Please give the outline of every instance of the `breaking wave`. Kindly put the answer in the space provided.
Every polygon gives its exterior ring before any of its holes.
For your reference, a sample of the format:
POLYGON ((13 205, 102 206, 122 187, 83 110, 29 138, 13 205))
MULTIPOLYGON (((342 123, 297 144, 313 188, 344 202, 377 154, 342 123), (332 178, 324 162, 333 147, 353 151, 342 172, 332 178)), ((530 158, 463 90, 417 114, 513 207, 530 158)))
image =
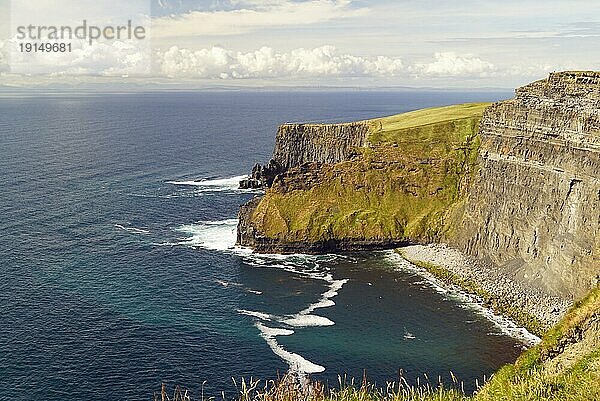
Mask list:
POLYGON ((194 192, 222 192, 226 191, 235 192, 259 192, 255 189, 240 189, 239 184, 241 180, 248 178, 248 175, 241 175, 227 178, 213 179, 195 180, 173 181, 167 181, 166 183, 178 186, 193 187, 194 192))
POLYGON ((120 224, 116 224, 113 226, 121 230, 136 234, 143 234, 145 235, 150 234, 150 231, 145 229, 133 227, 127 227, 120 224))
POLYGON ((183 239, 175 244, 180 245, 203 248, 211 250, 218 250, 223 251, 235 248, 236 236, 237 219, 228 219, 219 221, 208 221, 200 222, 196 224, 184 225, 176 229, 177 232, 188 234, 188 237, 183 239))
MULTIPOLYGON (((306 374, 322 372, 326 368, 306 360, 300 355, 288 351, 276 341, 276 336, 294 334, 294 330, 309 327, 318 327, 331 326, 336 323, 329 318, 313 313, 318 309, 328 308, 335 305, 333 299, 348 280, 342 279, 335 279, 321 263, 338 258, 348 258, 340 255, 314 255, 294 254, 290 255, 270 254, 257 254, 246 248, 235 246, 236 236, 237 219, 228 219, 219 221, 205 221, 178 227, 175 231, 188 236, 168 245, 177 245, 221 251, 238 255, 247 264, 257 268, 272 268, 279 269, 314 280, 326 282, 327 288, 318 299, 299 312, 287 315, 273 315, 266 312, 238 309, 238 313, 251 317, 261 336, 267 343, 273 352, 285 361, 289 366, 291 372, 301 376, 306 374), (270 326, 266 326, 267 321, 270 326)), ((262 292, 246 288, 242 284, 219 280, 216 282, 225 287, 239 287, 256 295, 262 292)), ((214 180, 214 185, 225 185, 228 180, 214 180)))

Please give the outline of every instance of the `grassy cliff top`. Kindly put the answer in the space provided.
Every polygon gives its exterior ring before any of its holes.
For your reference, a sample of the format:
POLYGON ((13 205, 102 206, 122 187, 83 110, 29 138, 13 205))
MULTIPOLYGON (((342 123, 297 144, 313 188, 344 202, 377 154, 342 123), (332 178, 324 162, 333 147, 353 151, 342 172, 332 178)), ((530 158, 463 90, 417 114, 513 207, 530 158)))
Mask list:
POLYGON ((321 166, 309 172, 293 168, 268 190, 252 214, 251 223, 263 237, 286 243, 305 243, 326 242, 331 240, 354 241, 434 242, 444 235, 450 235, 458 224, 459 206, 475 171, 479 145, 478 130, 480 120, 487 103, 476 103, 426 109, 362 122, 369 124, 368 147, 358 148, 356 158, 335 164, 321 166))
POLYGON ((475 120, 479 121, 484 111, 491 103, 467 103, 463 104, 423 109, 367 121, 372 129, 368 140, 372 143, 402 143, 408 140, 413 141, 420 139, 456 140, 460 141, 464 140, 465 131, 453 132, 458 137, 446 136, 451 130, 440 128, 442 126, 447 126, 455 122, 475 120))

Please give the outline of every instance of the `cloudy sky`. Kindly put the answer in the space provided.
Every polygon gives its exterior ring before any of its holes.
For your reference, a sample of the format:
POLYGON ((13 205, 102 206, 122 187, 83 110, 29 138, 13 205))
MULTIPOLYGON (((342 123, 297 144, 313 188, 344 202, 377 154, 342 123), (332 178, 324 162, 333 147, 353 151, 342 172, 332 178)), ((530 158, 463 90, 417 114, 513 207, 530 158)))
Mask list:
MULTIPOLYGON (((223 86, 394 87, 511 88, 545 76, 548 72, 569 69, 600 70, 600 2, 577 0, 465 0, 459 1, 423 0, 166 0, 138 1, 140 9, 149 15, 151 41, 140 43, 125 41, 76 46, 74 52, 60 59, 38 56, 39 68, 27 72, 18 67, 18 56, 9 52, 15 41, 9 28, 0 44, 0 84, 22 86, 46 85, 50 83, 72 84, 109 82, 146 86, 181 87, 223 86)), ((28 2, 45 18, 64 17, 64 10, 72 8, 73 0, 16 0, 22 6, 28 2)), ((135 4, 130 0, 96 0, 94 11, 81 8, 82 15, 104 16, 114 19, 116 10, 123 14, 119 3, 135 4)), ((9 0, 0 0, 0 26, 9 27, 11 14, 16 19, 9 0)), ((21 66, 31 67, 35 63, 25 60, 21 66)))

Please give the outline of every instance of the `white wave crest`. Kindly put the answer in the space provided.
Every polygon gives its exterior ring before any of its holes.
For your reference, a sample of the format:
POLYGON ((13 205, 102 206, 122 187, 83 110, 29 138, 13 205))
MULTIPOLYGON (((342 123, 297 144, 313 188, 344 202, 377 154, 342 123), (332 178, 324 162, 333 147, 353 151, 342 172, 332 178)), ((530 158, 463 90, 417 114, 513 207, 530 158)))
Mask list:
POLYGON ((187 186, 194 187, 196 192, 221 192, 225 191, 246 192, 257 192, 257 189, 240 189, 239 184, 241 180, 248 178, 248 175, 241 175, 232 177, 217 179, 191 180, 177 181, 168 181, 165 183, 180 186, 187 186))
POLYGON ((335 305, 335 302, 331 298, 337 296, 339 291, 348 280, 347 279, 337 280, 333 280, 332 275, 328 275, 324 278, 331 283, 330 284, 328 290, 324 292, 321 296, 320 300, 310 305, 305 309, 300 312, 299 315, 307 315, 311 313, 315 310, 321 308, 325 308, 330 307, 335 305))
POLYGON ((144 235, 150 234, 150 231, 149 230, 133 227, 126 227, 120 224, 115 224, 114 227, 129 232, 137 234, 146 234, 144 235))
POLYGON ((277 341, 275 337, 278 335, 289 335, 294 332, 290 330, 270 328, 258 322, 257 321, 256 326, 259 330, 261 336, 266 342, 273 352, 288 364, 291 371, 300 375, 323 372, 325 369, 324 367, 311 362, 299 355, 285 350, 277 341))
POLYGON ((264 325, 260 323, 256 323, 256 325, 259 329, 262 335, 273 337, 280 336, 288 336, 294 334, 293 330, 278 328, 272 328, 264 325))
POLYGON ((237 219, 228 219, 220 221, 207 221, 196 224, 185 225, 176 229, 176 231, 190 235, 176 244, 180 245, 223 251, 234 248, 236 240, 236 235, 237 219))
POLYGON ((281 320, 281 322, 294 327, 310 327, 327 326, 331 326, 335 324, 333 321, 325 317, 320 316, 316 315, 304 314, 298 314, 286 319, 281 320))
POLYGON ((271 315, 266 313, 260 312, 241 309, 237 309, 238 313, 245 315, 254 317, 264 321, 272 321, 274 317, 271 315))

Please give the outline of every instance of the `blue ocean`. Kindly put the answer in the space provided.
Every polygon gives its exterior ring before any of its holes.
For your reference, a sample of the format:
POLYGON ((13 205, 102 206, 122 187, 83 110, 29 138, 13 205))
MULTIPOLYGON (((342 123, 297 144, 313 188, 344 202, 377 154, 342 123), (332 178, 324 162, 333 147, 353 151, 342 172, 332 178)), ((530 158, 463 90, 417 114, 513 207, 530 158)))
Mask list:
POLYGON ((238 207, 259 193, 237 188, 238 180, 250 171, 255 162, 266 162, 270 157, 278 124, 289 122, 339 122, 383 116, 430 106, 509 98, 511 93, 406 91, 392 92, 360 91, 313 92, 215 91, 196 93, 79 94, 3 95, 0 103, 0 400, 149 400, 162 384, 186 386, 195 395, 236 395, 232 378, 272 379, 289 371, 336 385, 339 375, 367 379, 380 385, 397 380, 400 372, 411 382, 424 375, 449 381, 451 370, 469 390, 503 364, 513 361, 523 348, 523 342, 486 317, 481 308, 456 293, 445 291, 390 251, 337 255, 260 255, 234 247, 238 207))

